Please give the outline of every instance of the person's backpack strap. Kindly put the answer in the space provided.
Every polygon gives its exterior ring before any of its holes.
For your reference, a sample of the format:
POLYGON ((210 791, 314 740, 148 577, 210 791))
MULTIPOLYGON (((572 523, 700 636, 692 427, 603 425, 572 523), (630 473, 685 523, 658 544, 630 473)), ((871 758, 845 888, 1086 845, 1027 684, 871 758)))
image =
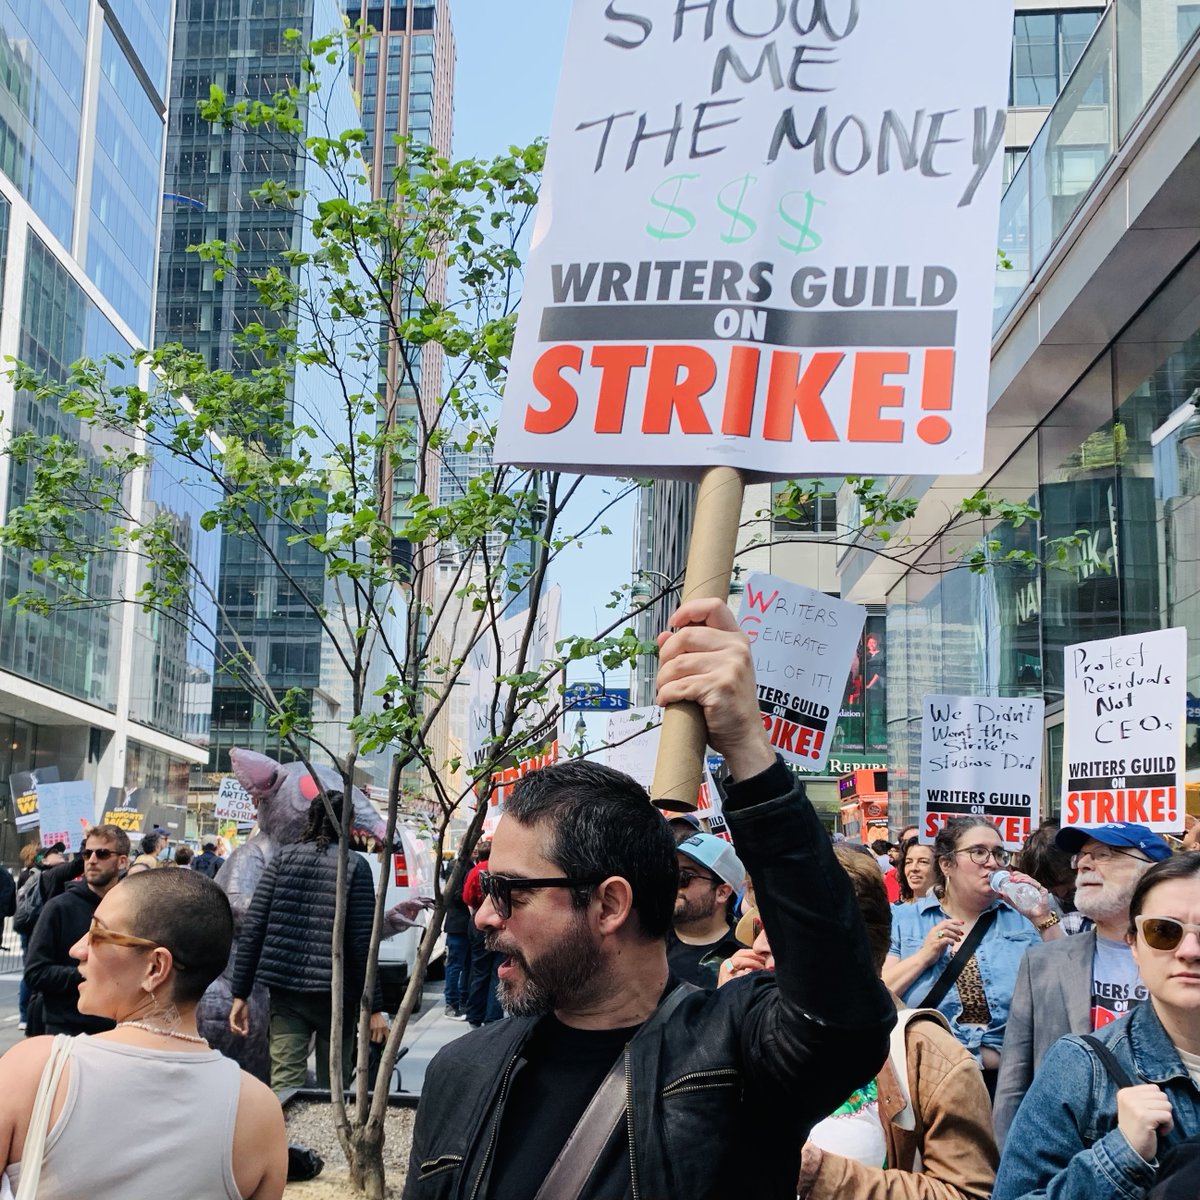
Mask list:
POLYGON ((994 908, 980 915, 970 933, 962 942, 928 992, 914 1007, 920 1008, 937 1008, 957 981, 966 964, 974 955, 980 943, 997 918, 999 909, 994 908))
POLYGON ((1083 1035, 1082 1039, 1098 1057, 1118 1089, 1137 1086, 1138 1081, 1133 1079, 1108 1046, 1096 1038, 1090 1035, 1083 1035))
MULTIPOLYGON (((606 1145, 624 1115, 626 1107, 626 1064, 627 1048, 617 1059, 591 1100, 538 1190, 534 1200, 578 1200, 606 1145)), ((680 983, 660 1004, 653 1015, 642 1025, 630 1043, 662 1025, 688 995, 701 989, 687 983, 680 983)))

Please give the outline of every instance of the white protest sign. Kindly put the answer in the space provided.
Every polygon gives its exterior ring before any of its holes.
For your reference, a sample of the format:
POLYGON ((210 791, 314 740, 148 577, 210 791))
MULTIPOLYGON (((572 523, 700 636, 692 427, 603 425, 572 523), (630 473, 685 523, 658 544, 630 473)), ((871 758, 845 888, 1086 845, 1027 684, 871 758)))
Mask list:
POLYGON ((648 789, 653 779, 661 732, 662 709, 655 707, 644 710, 633 710, 611 714, 607 722, 607 741, 605 753, 605 765, 628 775, 648 789))
POLYGON ((711 1, 674 4, 575 0, 495 453, 496 461, 604 473, 693 477, 712 464, 785 479, 803 473, 893 472, 900 461, 913 474, 974 473, 982 463, 1013 6, 1003 0, 923 0, 920 5, 842 0, 711 1))
MULTIPOLYGON (((661 735, 662 710, 656 706, 643 710, 631 710, 612 714, 608 717, 604 765, 629 775, 649 791, 653 779, 661 735)), ((694 816, 709 822, 713 832, 722 837, 725 828, 720 793, 707 762, 702 775, 694 816)))
POLYGON ((48 847, 62 841, 69 847, 76 845, 84 832, 93 824, 95 817, 95 798, 93 784, 87 781, 37 783, 41 846, 48 847))
MULTIPOLYGON (((471 763, 478 764, 487 756, 489 739, 493 736, 493 726, 500 727, 511 688, 507 684, 497 683, 498 677, 516 672, 522 643, 530 614, 525 612, 498 621, 495 630, 487 628, 469 651, 469 695, 466 745, 471 763)), ((561 588, 556 584, 545 595, 534 618, 536 623, 521 670, 537 671, 546 659, 554 655, 559 630, 561 606, 561 588)), ((518 716, 517 729, 535 729, 544 725, 557 700, 552 689, 544 705, 529 705, 518 716)), ((554 740, 556 731, 551 725, 546 732, 546 743, 554 740)))
POLYGON ((254 824, 257 819, 257 807, 247 791, 234 777, 224 777, 221 781, 214 807, 214 817, 218 820, 231 820, 240 824, 254 824))
POLYGON ((1013 850, 1022 846, 1036 822, 1040 791, 1044 706, 1042 699, 930 695, 923 698, 922 734, 920 839, 930 843, 950 817, 965 815, 983 815, 996 825, 1005 846, 1013 850))
POLYGON ((844 689, 866 616, 865 609, 806 587, 756 571, 747 578, 739 623, 751 640, 756 675, 759 707, 772 744, 784 758, 816 772, 824 769, 830 751, 844 689))
POLYGON ((1071 645, 1064 650, 1063 824, 1089 826, 1111 822, 1138 822, 1158 832, 1175 832, 1184 828, 1187 630, 1176 628, 1071 645))

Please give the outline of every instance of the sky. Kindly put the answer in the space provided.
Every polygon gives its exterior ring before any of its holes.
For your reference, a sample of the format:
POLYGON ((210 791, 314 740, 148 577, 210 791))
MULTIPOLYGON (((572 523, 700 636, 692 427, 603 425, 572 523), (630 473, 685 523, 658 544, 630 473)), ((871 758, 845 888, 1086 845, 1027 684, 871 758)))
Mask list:
MULTIPOLYGON (((450 0, 457 48, 453 153, 456 158, 494 155, 549 133, 570 8, 568 0, 450 0)), ((562 634, 593 635, 611 615, 604 607, 611 589, 630 582, 633 559, 633 505, 626 501, 622 510, 605 518, 613 533, 610 537, 592 538, 585 549, 564 553, 554 576, 563 588, 562 634)), ((598 477, 584 481, 584 493, 571 503, 577 519, 596 513, 618 486, 617 481, 598 477)), ((597 681, 598 673, 579 665, 568 682, 597 681)), ((591 718, 588 736, 603 735, 603 722, 591 718)), ((628 679, 614 673, 607 682, 619 686, 628 679)))

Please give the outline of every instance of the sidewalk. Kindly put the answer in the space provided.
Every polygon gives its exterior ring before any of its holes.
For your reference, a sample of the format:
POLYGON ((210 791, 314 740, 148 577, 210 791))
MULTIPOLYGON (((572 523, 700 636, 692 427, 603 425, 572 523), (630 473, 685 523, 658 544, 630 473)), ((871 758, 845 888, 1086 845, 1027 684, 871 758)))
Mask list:
POLYGON ((454 1021, 444 1015, 443 985, 439 982, 427 982, 423 991, 423 1010, 409 1022, 402 1045, 408 1047, 408 1054, 399 1061, 402 1088, 405 1092, 418 1093, 422 1090, 426 1069, 438 1050, 471 1030, 466 1021, 454 1021))
MULTIPOLYGON (((439 1049, 469 1031, 470 1027, 465 1021, 453 1021, 445 1016, 441 982, 432 982, 425 985, 422 1012, 413 1017, 405 1034, 403 1045, 408 1047, 408 1053, 399 1062, 402 1087, 407 1092, 419 1093, 422 1087, 427 1066, 439 1049)), ((0 975, 0 1055, 24 1036, 17 1028, 17 993, 20 976, 13 974, 0 975)))

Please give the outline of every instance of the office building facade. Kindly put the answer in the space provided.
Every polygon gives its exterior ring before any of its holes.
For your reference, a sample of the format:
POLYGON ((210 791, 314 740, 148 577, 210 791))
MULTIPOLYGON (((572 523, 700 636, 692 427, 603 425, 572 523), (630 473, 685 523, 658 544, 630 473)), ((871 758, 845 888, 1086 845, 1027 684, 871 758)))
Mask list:
POLYGON ((1068 81, 1014 174, 1002 201, 1000 243, 1007 261, 997 275, 985 469, 977 477, 896 481, 896 488, 921 500, 912 528, 925 550, 918 561, 889 565, 863 547, 842 560, 842 590, 854 600, 886 596, 890 790, 906 818, 919 804, 919 717, 923 695, 944 692, 1045 697, 1042 814, 1059 810, 1063 733, 1064 647, 1080 641, 1178 626, 1188 629, 1186 734, 1188 779, 1200 779, 1200 580, 1196 562, 1200 485, 1194 412, 1200 391, 1200 148, 1194 116, 1200 97, 1200 6, 1168 0, 1121 0, 1104 10, 1068 81), (1034 569, 995 562, 979 574, 955 564, 981 537, 977 526, 944 523, 956 500, 981 487, 1039 510, 1040 521, 990 528, 1000 559, 1011 549, 1029 549, 1042 559, 1047 540, 1074 538, 1066 560, 1034 569))
MULTIPOLYGON (((398 139, 408 137, 449 157, 451 149, 456 52, 449 0, 403 0, 383 5, 366 0, 343 0, 347 18, 355 27, 370 31, 353 66, 352 84, 360 100, 365 141, 364 152, 375 197, 389 196, 403 151, 398 139)), ((416 406, 421 405, 425 421, 435 421, 445 363, 442 347, 433 343, 413 349, 390 337, 381 354, 381 381, 387 395, 389 420, 397 424, 417 421, 416 406)), ((418 312, 426 299, 441 304, 446 299, 446 264, 441 258, 431 262, 415 262, 396 299, 397 312, 404 319, 418 312)), ((428 455, 420 465, 415 455, 396 470, 390 480, 392 506, 398 520, 403 518, 406 497, 418 489, 433 496, 437 487, 437 459, 428 455)))
MULTIPOLYGON (((115 354, 127 360, 152 334, 172 5, 155 0, 1 0, 0 10, 0 181, 0 350, 61 383, 75 360, 115 354)), ((190 765, 204 757, 205 723, 195 719, 196 696, 211 672, 211 655, 194 635, 202 601, 195 596, 168 614, 148 614, 123 601, 145 580, 132 554, 98 554, 89 559, 85 602, 59 607, 69 593, 34 570, 33 555, 9 552, 0 557, 0 795, 7 800, 11 773, 56 767, 62 780, 85 779, 94 785, 98 807, 113 788, 149 788, 158 803, 185 802, 190 765), (41 613, 7 602, 26 591, 52 601, 51 610, 41 613)), ((155 461, 130 479, 123 498, 133 518, 165 517, 199 563, 213 556, 216 544, 198 525, 205 500, 196 482, 168 462, 155 461)), ((95 465, 112 440, 52 406, 15 394, 6 377, 0 380, 0 442, 30 432, 67 438, 95 465)), ((7 515, 28 496, 32 470, 3 455, 0 459, 0 504, 7 515)), ((107 535, 112 518, 82 511, 78 533, 90 542, 107 535)), ((148 382, 131 367, 109 370, 109 384, 148 382)), ((11 854, 11 807, 6 803, 4 856, 11 854)))

